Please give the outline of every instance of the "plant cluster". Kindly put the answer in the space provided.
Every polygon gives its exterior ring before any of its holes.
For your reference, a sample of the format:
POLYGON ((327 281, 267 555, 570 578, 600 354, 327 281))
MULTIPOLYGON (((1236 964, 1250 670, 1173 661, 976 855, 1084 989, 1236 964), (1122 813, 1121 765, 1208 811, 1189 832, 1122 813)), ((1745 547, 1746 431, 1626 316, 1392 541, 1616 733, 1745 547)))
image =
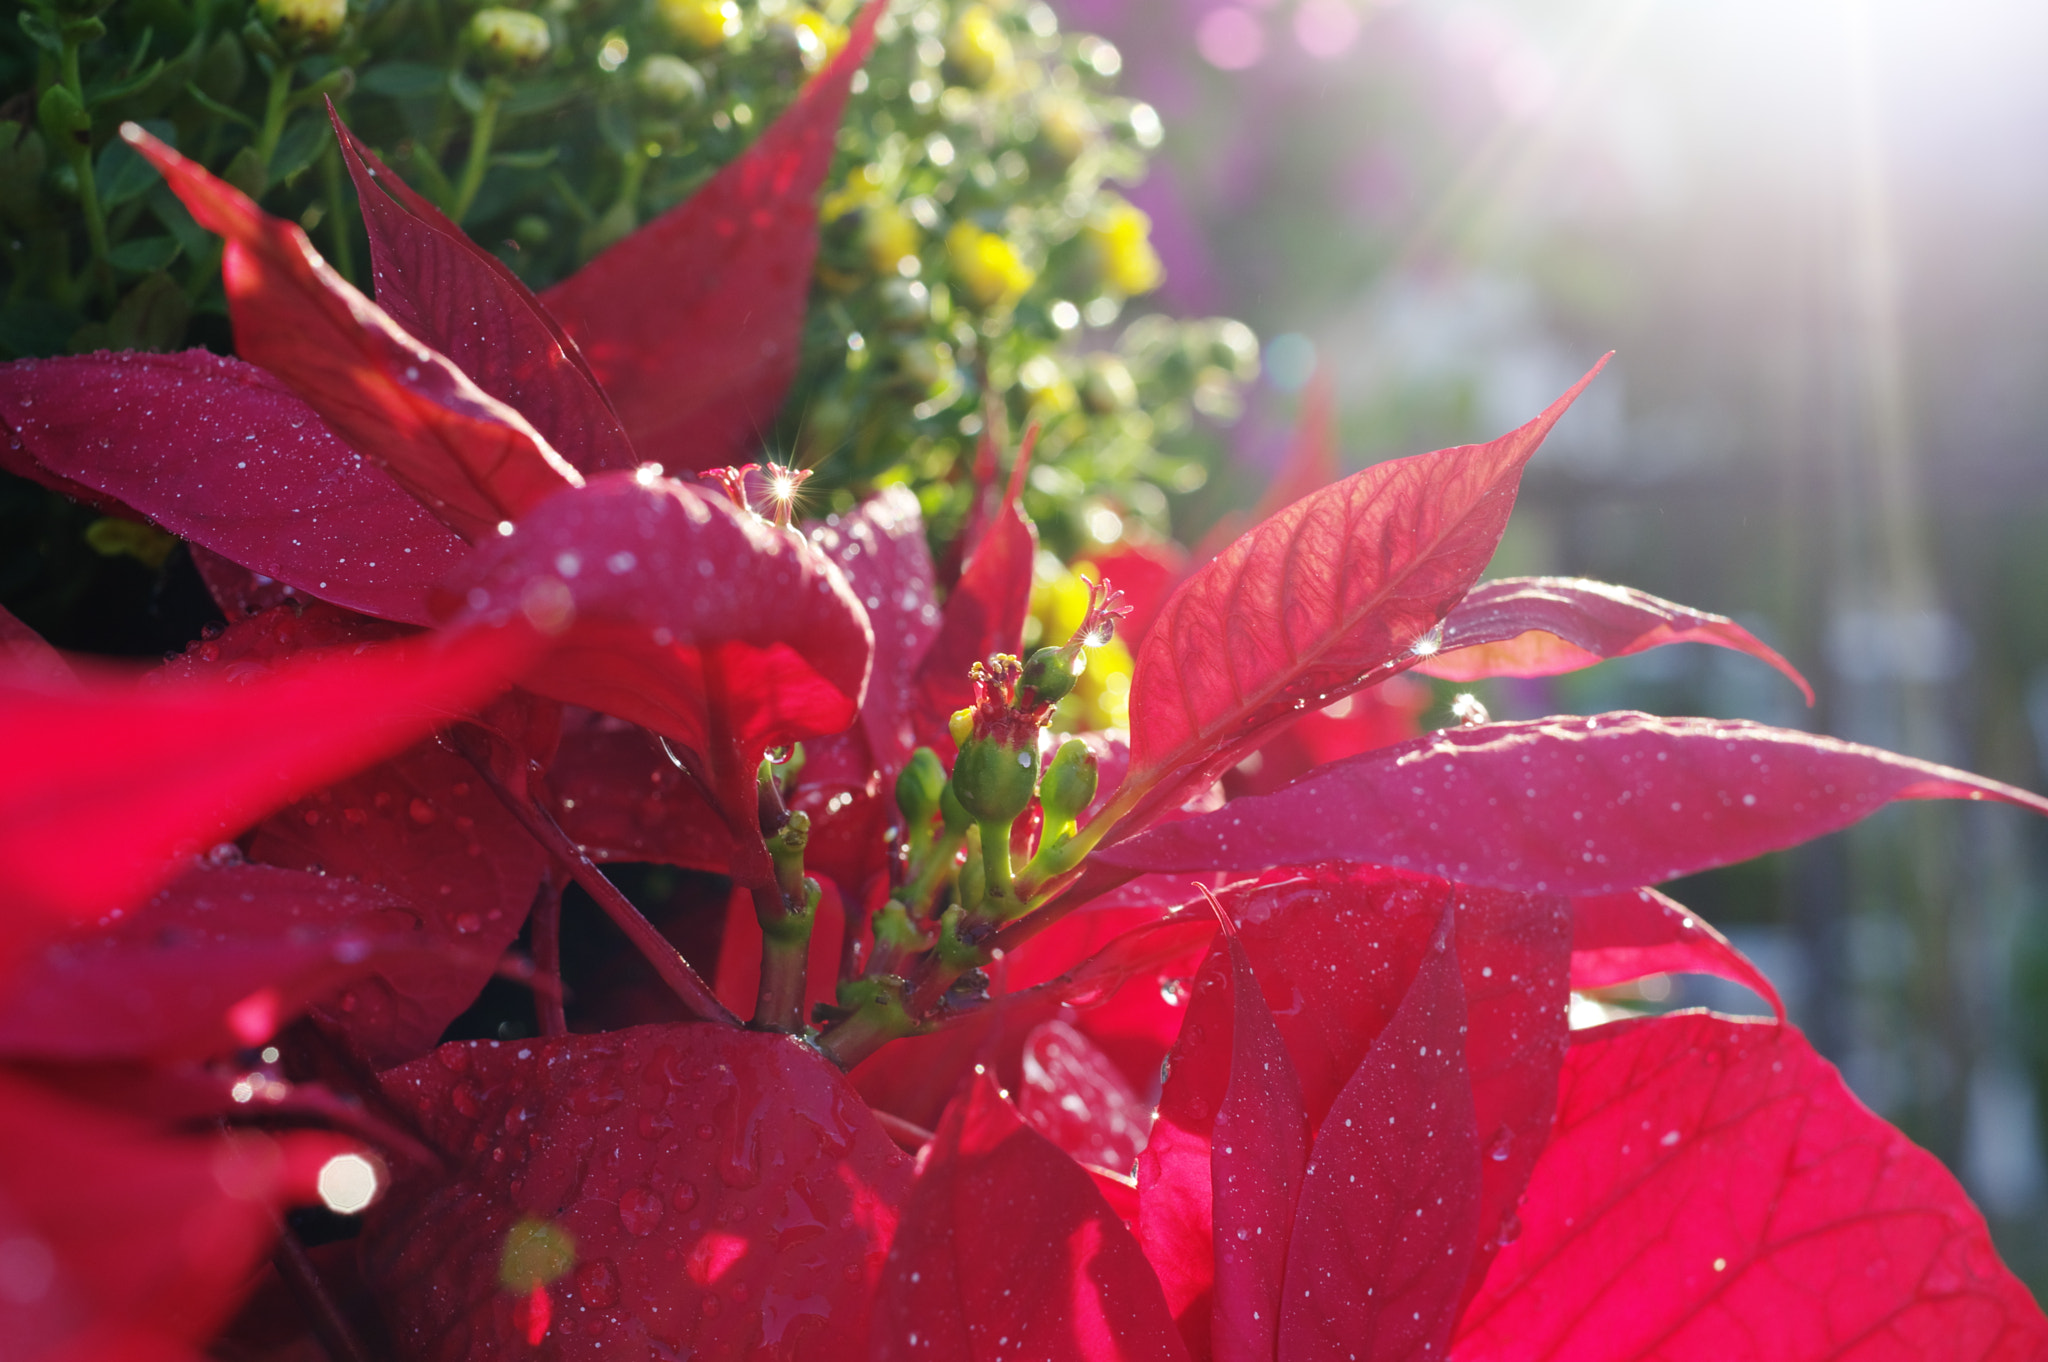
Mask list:
POLYGON ((721 460, 790 368, 757 346, 706 383, 700 330, 800 327, 804 298, 769 266, 817 226, 810 199, 868 24, 771 129, 688 203, 540 298, 335 121, 380 281, 374 304, 321 262, 304 235, 138 126, 123 133, 198 222, 219 235, 239 356, 112 354, 19 361, 0 370, 9 469, 193 543, 228 626, 140 680, 93 675, 2 616, 0 892, 0 1288, 29 1358, 185 1356, 229 1320, 266 1251, 273 1266, 222 1348, 324 1347, 332 1356, 1198 1359, 2040 1357, 2048 1319, 1996 1257, 1981 1219, 1941 1165, 1863 1108, 1786 1020, 1687 1013, 1570 1031, 1569 991, 1685 969, 1772 987, 1720 934, 1649 885, 1821 835, 1897 799, 1986 798, 2048 814, 2043 797, 1931 763, 1761 724, 1631 714, 1497 724, 1468 703, 1456 728, 1394 742, 1378 693, 1401 675, 1545 675, 1681 640, 1715 644, 1798 674, 1732 621, 1602 582, 1520 578, 1482 583, 1529 459, 1594 373, 1521 429, 1311 486, 1205 557, 1100 559, 1069 634, 1022 647, 1038 548, 1021 503, 1031 440, 976 502, 957 555, 930 553, 917 499, 899 484, 807 524, 798 468, 721 460), (711 871, 725 887, 714 945, 686 954, 601 869, 608 859, 711 871), (1127 730, 1048 731, 1094 649, 1134 641, 1127 730), (533 1037, 442 1039, 497 975, 530 987, 533 1037), (569 959, 562 889, 573 881, 617 929, 630 970, 569 959), (312 1199, 362 1218, 359 1234, 312 1248, 274 1217, 312 1199), (669 254, 719 261, 730 290, 653 292, 669 254), (1266 785, 1226 800, 1219 779, 1258 753, 1266 785))
MULTIPOLYGON (((369 282, 345 167, 325 126, 328 100, 426 196, 537 289, 553 284, 690 196, 766 129, 845 42, 852 4, 663 0, 492 7, 427 0, 141 0, 111 8, 96 0, 37 0, 0 39, 0 87, 17 93, 0 124, 0 206, 8 277, 0 346, 23 357, 104 347, 172 350, 192 337, 224 348, 217 247, 113 129, 130 118, 318 238, 343 277, 369 282)), ((816 471, 840 510, 881 481, 911 477, 942 531, 964 517, 976 437, 985 419, 1046 426, 1032 511, 1064 548, 1085 541, 1090 511, 1164 531, 1170 493, 1199 488, 1214 450, 1195 419, 1234 420, 1258 347, 1242 324, 1145 318, 1118 333, 1108 329, 1161 279, 1146 220, 1109 186, 1138 177, 1162 130, 1152 109, 1112 93, 1121 57, 1101 39, 1063 34, 1049 7, 920 0, 886 14, 841 130, 822 210, 826 226, 798 379, 783 412, 754 413, 761 441, 816 471)))

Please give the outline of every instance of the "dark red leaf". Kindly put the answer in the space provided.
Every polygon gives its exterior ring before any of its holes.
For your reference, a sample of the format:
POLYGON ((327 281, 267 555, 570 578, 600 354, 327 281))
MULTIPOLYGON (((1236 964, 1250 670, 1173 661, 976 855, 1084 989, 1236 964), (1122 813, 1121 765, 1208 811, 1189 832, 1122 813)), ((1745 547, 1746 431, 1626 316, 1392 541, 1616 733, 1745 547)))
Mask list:
POLYGON ((923 1157, 881 1285, 873 1327, 873 1359, 966 1362, 1025 1357, 1051 1362, 1117 1362, 1188 1357, 1159 1296, 1158 1285, 1130 1233, 1080 1165, 1023 1123, 987 1077, 974 1078, 951 1106, 923 1157))
POLYGON ((122 135, 158 169, 199 224, 227 238, 222 268, 239 355, 281 377, 360 455, 381 464, 435 516, 472 543, 492 536, 501 521, 516 520, 552 492, 580 483, 581 477, 518 412, 482 391, 454 364, 413 337, 327 266, 298 226, 268 216, 245 196, 137 127, 126 123, 122 135))
POLYGON ((594 859, 664 863, 723 874, 731 868, 734 838, 711 803, 646 729, 610 716, 576 708, 568 715, 560 745, 544 776, 545 801, 564 831, 594 859))
POLYGON ((0 1293, 0 1331, 10 1357, 30 1362, 144 1362, 189 1357, 230 1316, 275 1237, 278 1216, 291 1205, 316 1202, 318 1170, 331 1158, 355 1150, 353 1142, 322 1132, 272 1138, 251 1132, 203 1137, 166 1137, 125 1116, 78 1104, 17 1076, 0 1075, 0 1244, 6 1245, 7 1290, 0 1293))
POLYGON ((329 113, 359 199, 370 246, 377 305, 404 330, 443 355, 487 393, 519 411, 567 459, 586 474, 608 469, 629 470, 638 462, 618 416, 572 340, 509 266, 476 244, 433 205, 410 188, 344 125, 329 103, 329 113))
POLYGON ((541 298, 579 344, 615 406, 639 455, 675 470, 699 470, 742 462, 761 442, 794 376, 817 244, 817 192, 831 164, 837 130, 851 81, 870 48, 883 5, 870 2, 856 19, 845 46, 758 140, 683 203, 605 252, 541 298))
POLYGON ((1737 982, 1753 990, 1771 1006, 1781 1022, 1785 1019, 1785 1009, 1773 985, 1747 957, 1706 921, 1659 892, 1648 888, 1575 898, 1572 903, 1572 987, 1595 988, 1636 980, 1655 973, 1704 973, 1737 982))
POLYGON ((144 906, 103 927, 55 941, 17 970, 0 996, 0 1051, 11 1058, 49 1060, 196 1059, 260 1044, 311 1005, 410 955, 419 973, 463 963, 455 949, 425 950, 405 905, 369 887, 313 874, 228 862, 195 866, 144 906))
POLYGON ((1288 1249, 1280 1348, 1289 1362, 1377 1362, 1442 1356, 1460 1305, 1481 1214, 1481 1158, 1465 1049, 1466 1016, 1452 911, 1445 911, 1400 1006, 1349 1080, 1318 1131, 1288 1249))
POLYGON ((426 1359, 526 1355, 534 1300, 546 1303, 545 1347, 564 1362, 617 1357, 780 1356, 799 1362, 838 1362, 867 1330, 876 1285, 910 1179, 910 1165, 836 1071, 794 1038, 688 1023, 541 1040, 452 1044, 385 1076, 386 1091, 459 1166, 452 1176, 400 1185, 366 1230, 363 1261, 405 1355, 426 1359))
MULTIPOLYGON (((0 782, 0 897, 28 914, 81 918, 135 905, 182 869, 182 859, 246 827, 272 810, 406 746, 437 726, 480 705, 528 666, 539 645, 531 629, 481 628, 293 657, 268 670, 253 664, 215 680, 165 680, 151 686, 104 682, 57 693, 0 680, 0 748, 10 755, 0 782)), ((22 941, 0 936, 0 958, 22 941)))
MULTIPOLYGON (((555 634, 552 651, 523 683, 536 692, 633 721, 706 754, 716 743, 753 751, 845 730, 856 719, 873 649, 866 615, 838 572, 802 539, 734 508, 725 498, 670 480, 613 472, 539 506, 515 531, 481 546, 433 599, 444 618, 493 619, 523 612, 555 634)), ((752 763, 744 772, 751 793, 752 763)))
POLYGON ((1531 577, 1496 580, 1476 586, 1444 619, 1436 652, 1416 665, 1418 671, 1447 680, 1463 681, 1492 676, 1547 676, 1591 666, 1600 661, 1674 643, 1697 642, 1728 648, 1765 661, 1799 686, 1809 705, 1815 701, 1811 686, 1790 663, 1731 619, 1682 606, 1634 589, 1586 579, 1531 577))
POLYGON ((922 659, 917 676, 918 713, 925 727, 920 739, 943 751, 952 750, 944 729, 947 716, 972 701, 970 666, 996 653, 1014 653, 1020 648, 1024 621, 1028 612, 1037 542, 1036 531, 1022 510, 1020 494, 1033 443, 1030 435, 1020 449, 1003 502, 967 562, 946 601, 939 630, 922 659))
POLYGON ((305 594, 381 617, 426 624, 425 592, 466 552, 463 544, 382 468, 357 454, 282 382, 250 364, 196 350, 178 354, 112 353, 20 362, 0 368, 0 418, 37 468, 119 502, 173 533, 305 594))
POLYGON ((1132 689, 1132 774, 1120 801, 1134 831, 1154 813, 1205 787, 1282 722, 1413 664, 1414 647, 1465 594, 1492 555, 1513 503, 1522 468, 1600 365, 1540 417, 1492 444, 1457 448, 1376 465, 1301 500, 1258 525, 1195 573, 1164 606, 1139 651, 1132 689))
POLYGON ((1594 894, 1634 888, 1783 848, 1847 825, 1895 799, 1990 798, 2048 814, 2048 798, 1964 772, 1836 739, 1738 721, 1661 718, 1623 711, 1594 718, 1563 718, 1451 729, 1324 768, 1277 793, 1234 801, 1219 812, 1162 827, 1096 855, 1110 864, 1152 870, 1246 869, 1335 858, 1416 869, 1466 882, 1541 893, 1594 894))
POLYGON ((1144 1144, 1151 1110, 1113 1063, 1085 1034, 1064 1020, 1054 1019, 1033 1027, 1023 1040, 1016 1106, 1023 1121, 1079 1163, 1126 1175, 1144 1144))
POLYGON ((1582 1031, 1565 1065, 1556 1127, 1521 1210, 1524 1232, 1503 1254, 1459 1326, 1454 1358, 1620 1362, 1624 1359, 1775 1359, 2034 1359, 2048 1353, 2048 1319, 1996 1256, 1982 1219, 1941 1164, 1864 1108, 1794 1029, 1691 1013, 1582 1031))
POLYGON ((1230 1046, 1227 1083, 1210 1132, 1214 1265, 1211 1323, 1212 1353, 1217 1362, 1267 1362, 1281 1337, 1283 1279, 1291 1261, 1285 1236, 1295 1221, 1309 1150, 1309 1128, 1299 1080, 1241 941, 1233 928, 1222 943, 1230 968, 1230 1046))

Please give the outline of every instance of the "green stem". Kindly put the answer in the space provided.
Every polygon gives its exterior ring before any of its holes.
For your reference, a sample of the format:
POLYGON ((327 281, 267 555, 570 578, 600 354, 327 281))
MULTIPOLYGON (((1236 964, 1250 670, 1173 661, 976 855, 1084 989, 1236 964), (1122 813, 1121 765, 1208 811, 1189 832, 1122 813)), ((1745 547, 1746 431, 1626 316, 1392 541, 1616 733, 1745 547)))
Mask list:
POLYGON ((267 177, 268 167, 277 147, 289 112, 288 101, 295 68, 295 63, 284 62, 273 69, 267 94, 264 119, 258 131, 254 147, 257 158, 267 177))
MULTIPOLYGON (((92 274, 105 305, 111 308, 116 300, 106 224, 93 170, 89 132, 83 144, 68 138, 64 151, 73 165, 93 263, 92 274)), ((80 40, 67 31, 61 57, 61 81, 83 110, 87 108, 79 65, 80 40)))
POLYGON ((809 941, 821 892, 817 880, 807 880, 801 901, 791 902, 775 885, 753 888, 757 919, 763 933, 761 969, 756 1008, 750 1029, 795 1034, 803 1033, 809 941))
POLYGON ((503 97, 497 89, 487 89, 481 107, 474 117, 469 148, 462 175, 449 209, 449 216, 459 224, 463 220, 472 204, 488 169, 490 150, 503 97))

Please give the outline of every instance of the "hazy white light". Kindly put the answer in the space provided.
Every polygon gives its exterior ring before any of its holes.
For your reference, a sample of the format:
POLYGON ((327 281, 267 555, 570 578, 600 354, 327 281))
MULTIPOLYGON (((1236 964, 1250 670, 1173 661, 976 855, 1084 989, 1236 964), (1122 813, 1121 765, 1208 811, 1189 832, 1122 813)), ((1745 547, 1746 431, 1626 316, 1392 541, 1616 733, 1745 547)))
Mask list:
POLYGON ((1345 0, 1303 0, 1294 17, 1295 36, 1302 49, 1311 56, 1325 60, 1336 58, 1349 50, 1356 40, 1362 27, 1362 21, 1356 8, 1345 0))
POLYGON ((380 1190, 380 1176, 377 1168, 369 1159, 357 1154, 342 1154, 329 1159, 318 1174, 317 1188, 323 1202, 328 1208, 342 1214, 354 1214, 367 1208, 376 1198, 380 1190))

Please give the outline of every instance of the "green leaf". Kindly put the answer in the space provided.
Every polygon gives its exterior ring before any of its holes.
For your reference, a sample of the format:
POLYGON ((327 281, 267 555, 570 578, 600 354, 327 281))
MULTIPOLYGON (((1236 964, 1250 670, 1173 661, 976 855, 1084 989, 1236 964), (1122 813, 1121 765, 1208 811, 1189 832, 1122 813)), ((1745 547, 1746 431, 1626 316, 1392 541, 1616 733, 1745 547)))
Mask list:
POLYGON ((543 169, 555 163, 561 151, 558 145, 534 150, 501 153, 493 156, 490 161, 491 166, 526 170, 543 169))
POLYGON ((24 8, 18 15, 19 23, 24 32, 40 47, 52 53, 61 55, 63 48, 62 38, 54 27, 38 12, 24 8))
POLYGON ((149 206, 153 214, 178 242, 183 251, 196 258, 201 256, 214 241, 213 234, 201 227, 167 186, 161 184, 150 194, 149 206))
POLYGON ((143 89, 155 80, 166 63, 160 58, 142 71, 128 78, 106 86, 95 87, 87 91, 88 103, 96 105, 111 102, 131 95, 143 89))
POLYGON ((271 183, 291 182, 315 160, 329 143, 333 133, 323 117, 297 119, 286 129, 273 156, 269 169, 271 183))
POLYGON ((178 240, 169 236, 153 236, 127 241, 109 251, 109 260, 119 270, 140 273, 147 273, 165 268, 180 254, 182 248, 178 240))
POLYGON ((529 116, 550 110, 565 101, 577 91, 575 81, 559 77, 540 81, 518 87, 504 102, 504 111, 509 116, 529 116))
MULTIPOLYGON (((94 175, 96 186, 103 205, 110 208, 138 198, 160 182, 157 172, 123 140, 115 139, 108 142, 99 156, 94 175)), ((168 121, 150 120, 142 125, 150 132, 175 148, 175 128, 168 121)))
POLYGON ((460 71, 452 71, 447 76, 448 88, 459 104, 469 113, 473 115, 480 113, 484 105, 485 97, 483 90, 475 81, 460 71))
POLYGON ((386 62, 361 70, 357 88, 362 91, 394 98, 405 98, 432 95, 440 92, 448 78, 444 68, 421 63, 403 62, 386 62))

